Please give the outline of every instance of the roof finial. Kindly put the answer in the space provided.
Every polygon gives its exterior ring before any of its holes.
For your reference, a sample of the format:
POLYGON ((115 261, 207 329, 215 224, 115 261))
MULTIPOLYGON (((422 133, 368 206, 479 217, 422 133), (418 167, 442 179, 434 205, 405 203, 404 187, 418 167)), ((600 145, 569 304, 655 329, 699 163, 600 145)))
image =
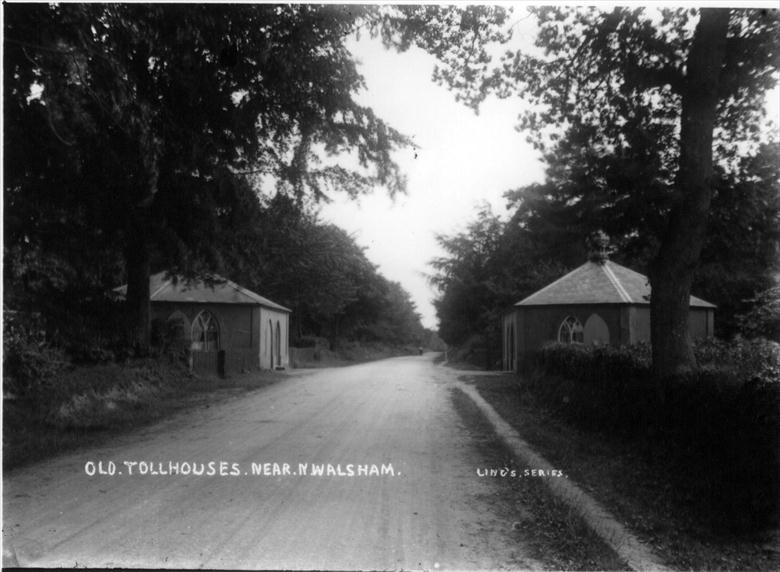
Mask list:
POLYGON ((588 260, 599 264, 603 264, 608 260, 610 255, 615 249, 610 244, 609 236, 602 230, 598 230, 590 235, 586 241, 588 248, 588 260))

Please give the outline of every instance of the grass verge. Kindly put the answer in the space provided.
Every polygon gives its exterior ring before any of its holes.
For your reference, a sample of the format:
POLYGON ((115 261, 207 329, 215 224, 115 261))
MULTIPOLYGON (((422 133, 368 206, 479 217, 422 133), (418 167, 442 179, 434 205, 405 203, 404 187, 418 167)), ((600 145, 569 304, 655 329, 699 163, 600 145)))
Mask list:
POLYGON ((696 503, 678 486, 681 478, 696 479, 696 474, 680 475, 670 470, 664 459, 652 458, 629 442, 598 433, 583 431, 553 416, 542 408, 520 380, 514 375, 475 376, 466 374, 460 379, 476 386, 483 398, 543 456, 555 466, 560 468, 667 562, 676 568, 698 570, 778 570, 776 538, 769 534, 735 537, 716 531, 691 508, 696 503))
POLYGON ((293 358, 295 368, 318 368, 348 366, 395 357, 418 355, 418 346, 396 346, 378 342, 341 342, 332 350, 319 347, 298 349, 293 358))
MULTIPOLYGON (((569 506, 553 496, 541 478, 502 478, 502 494, 500 498, 490 499, 499 516, 512 524, 512 536, 531 557, 553 570, 626 570, 627 566, 582 520, 569 506)), ((452 389, 452 400, 455 408, 468 428, 475 444, 475 453, 485 467, 521 471, 526 468, 517 464, 511 452, 504 444, 470 398, 458 389, 452 389)))
POLYGON ((46 392, 23 399, 3 399, 3 472, 84 447, 99 444, 111 437, 151 424, 182 410, 212 404, 247 391, 257 389, 287 378, 290 374, 262 371, 256 371, 224 378, 196 376, 183 367, 165 360, 148 359, 73 368, 54 379, 46 392))

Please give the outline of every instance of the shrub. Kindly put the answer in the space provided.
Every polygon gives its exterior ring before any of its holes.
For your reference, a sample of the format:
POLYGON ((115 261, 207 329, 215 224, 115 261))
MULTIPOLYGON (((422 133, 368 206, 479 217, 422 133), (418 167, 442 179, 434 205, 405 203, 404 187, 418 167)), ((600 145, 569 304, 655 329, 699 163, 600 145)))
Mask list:
POLYGON ((120 303, 105 296, 92 296, 73 307, 65 305, 47 313, 44 326, 51 344, 63 349, 74 364, 88 364, 105 363, 133 356, 132 345, 133 336, 129 328, 124 306, 120 303))
POLYGON ((750 310, 736 317, 740 329, 747 337, 765 337, 780 343, 780 286, 774 286, 760 293, 754 298, 747 301, 751 306, 750 310))
POLYGON ((625 348, 615 348, 610 346, 594 347, 553 343, 545 346, 534 357, 534 368, 537 372, 531 376, 531 386, 547 405, 586 429, 614 432, 628 436, 652 430, 652 420, 657 402, 657 396, 650 381, 649 352, 645 346, 625 348))
POLYGON ((696 354, 703 368, 666 380, 665 395, 661 398, 650 370, 649 349, 646 345, 620 348, 554 344, 543 347, 534 357, 534 370, 527 385, 542 403, 578 426, 639 442, 642 448, 670 466, 676 474, 696 476, 684 478, 684 484, 718 522, 736 530, 756 530, 776 523, 780 488, 780 384, 778 380, 780 345, 764 340, 736 340, 730 343, 710 339, 696 345, 696 354))
POLYGON ((151 343, 152 347, 158 355, 168 356, 174 360, 184 363, 188 362, 189 352, 189 344, 188 344, 185 324, 181 320, 173 319, 166 320, 158 319, 154 319, 151 325, 151 343))
POLYGON ((64 352, 49 343, 43 330, 39 327, 35 316, 6 311, 3 323, 3 370, 4 374, 3 385, 4 394, 33 399, 46 392, 55 377, 69 365, 64 352))
POLYGON ((312 348, 317 346, 317 339, 312 337, 308 337, 300 336, 292 339, 290 343, 291 347, 302 348, 312 348))
POLYGON ((80 341, 76 343, 69 344, 67 352, 73 362, 79 364, 94 364, 112 361, 116 359, 116 354, 112 350, 97 343, 88 341, 86 342, 80 341))
POLYGON ((727 342, 716 338, 707 338, 696 343, 694 349, 698 362, 702 365, 721 368, 735 373, 740 379, 771 383, 780 383, 780 343, 763 338, 747 339, 737 336, 732 340, 727 342))

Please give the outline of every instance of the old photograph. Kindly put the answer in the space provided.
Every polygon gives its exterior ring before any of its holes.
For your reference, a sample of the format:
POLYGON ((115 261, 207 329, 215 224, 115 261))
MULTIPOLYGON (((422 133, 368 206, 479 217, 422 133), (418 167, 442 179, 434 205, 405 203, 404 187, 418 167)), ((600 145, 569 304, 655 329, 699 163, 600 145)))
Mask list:
POLYGON ((780 559, 780 8, 775 2, 597 2, 583 3, 5 2, 2 7, 3 117, 2 567, 257 570, 778 570, 780 559))

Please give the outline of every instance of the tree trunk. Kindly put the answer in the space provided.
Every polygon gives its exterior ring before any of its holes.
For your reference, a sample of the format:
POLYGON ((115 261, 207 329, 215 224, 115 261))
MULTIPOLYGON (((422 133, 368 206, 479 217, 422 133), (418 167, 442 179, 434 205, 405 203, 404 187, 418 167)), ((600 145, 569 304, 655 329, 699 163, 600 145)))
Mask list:
POLYGON ((132 227, 131 232, 127 239, 125 250, 125 258, 127 278, 127 292, 126 299, 129 323, 131 330, 131 342, 139 354, 145 355, 149 352, 151 327, 150 286, 149 282, 150 272, 150 248, 142 225, 137 224, 132 227))
POLYGON ((651 332, 653 367, 656 377, 660 379, 697 367, 692 349, 688 326, 690 291, 694 273, 704 243, 707 219, 712 195, 712 152, 713 133, 717 112, 720 75, 725 56, 725 47, 730 11, 723 9, 702 9, 687 61, 687 72, 682 101, 679 167, 676 180, 676 196, 659 252, 651 267, 650 276, 652 287, 651 312, 651 332))

